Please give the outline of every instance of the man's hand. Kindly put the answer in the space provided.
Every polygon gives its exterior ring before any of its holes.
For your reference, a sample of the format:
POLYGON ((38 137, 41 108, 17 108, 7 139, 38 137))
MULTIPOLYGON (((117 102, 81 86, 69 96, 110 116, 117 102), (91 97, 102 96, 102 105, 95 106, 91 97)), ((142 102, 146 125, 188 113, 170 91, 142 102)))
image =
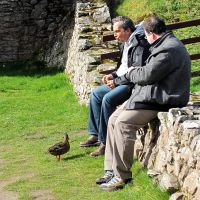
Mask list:
POLYGON ((115 88, 114 80, 111 80, 107 81, 106 85, 112 89, 115 88))
POLYGON ((108 74, 108 75, 103 76, 102 81, 104 84, 108 84, 106 83, 110 80, 113 80, 113 78, 112 74, 108 74))

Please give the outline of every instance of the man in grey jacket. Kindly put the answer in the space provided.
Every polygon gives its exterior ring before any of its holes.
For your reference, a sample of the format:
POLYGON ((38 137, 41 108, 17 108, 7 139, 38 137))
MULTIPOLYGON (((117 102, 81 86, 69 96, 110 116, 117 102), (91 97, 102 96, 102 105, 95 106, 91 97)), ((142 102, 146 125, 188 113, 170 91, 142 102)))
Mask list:
POLYGON ((100 184, 101 189, 110 191, 122 188, 129 182, 132 180, 131 167, 133 163, 133 150, 136 137, 136 131, 156 117, 159 111, 166 111, 173 107, 182 107, 186 105, 189 99, 189 89, 191 64, 189 55, 183 44, 170 32, 166 31, 166 27, 163 20, 156 16, 152 16, 145 21, 143 25, 148 42, 151 44, 151 54, 148 59, 145 66, 136 66, 129 68, 128 72, 121 79, 126 79, 134 84, 131 97, 111 115, 108 123, 108 127, 104 165, 105 172, 103 177, 97 179, 95 183, 100 184))

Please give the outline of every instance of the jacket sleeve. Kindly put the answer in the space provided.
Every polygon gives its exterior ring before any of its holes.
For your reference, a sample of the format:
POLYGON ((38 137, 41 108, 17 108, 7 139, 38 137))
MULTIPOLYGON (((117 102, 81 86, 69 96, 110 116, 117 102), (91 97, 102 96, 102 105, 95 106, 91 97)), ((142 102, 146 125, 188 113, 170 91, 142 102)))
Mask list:
POLYGON ((158 53, 153 55, 152 55, 149 61, 146 65, 142 67, 140 66, 131 68, 127 74, 126 73, 127 79, 128 79, 135 84, 144 85, 150 85, 161 80, 170 73, 174 70, 175 70, 173 66, 175 66, 171 63, 173 60, 173 56, 171 52, 171 56, 168 50, 163 50, 158 53))

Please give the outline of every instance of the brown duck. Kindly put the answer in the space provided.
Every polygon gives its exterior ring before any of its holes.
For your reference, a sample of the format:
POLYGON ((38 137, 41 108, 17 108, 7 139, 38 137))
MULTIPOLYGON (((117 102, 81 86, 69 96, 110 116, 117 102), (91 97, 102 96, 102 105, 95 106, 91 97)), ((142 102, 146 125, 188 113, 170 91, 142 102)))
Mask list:
POLYGON ((48 149, 48 152, 53 155, 57 157, 55 158, 60 161, 61 155, 67 153, 70 149, 69 138, 67 133, 65 133, 64 137, 64 141, 62 142, 57 143, 53 145, 53 146, 48 149))

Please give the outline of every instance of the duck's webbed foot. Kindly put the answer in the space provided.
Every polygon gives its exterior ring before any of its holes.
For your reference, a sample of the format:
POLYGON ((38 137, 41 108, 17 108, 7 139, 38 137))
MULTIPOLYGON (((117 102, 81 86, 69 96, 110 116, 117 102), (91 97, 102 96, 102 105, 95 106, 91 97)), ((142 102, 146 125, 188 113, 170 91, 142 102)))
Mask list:
POLYGON ((61 157, 60 155, 57 155, 56 158, 59 162, 61 157))

